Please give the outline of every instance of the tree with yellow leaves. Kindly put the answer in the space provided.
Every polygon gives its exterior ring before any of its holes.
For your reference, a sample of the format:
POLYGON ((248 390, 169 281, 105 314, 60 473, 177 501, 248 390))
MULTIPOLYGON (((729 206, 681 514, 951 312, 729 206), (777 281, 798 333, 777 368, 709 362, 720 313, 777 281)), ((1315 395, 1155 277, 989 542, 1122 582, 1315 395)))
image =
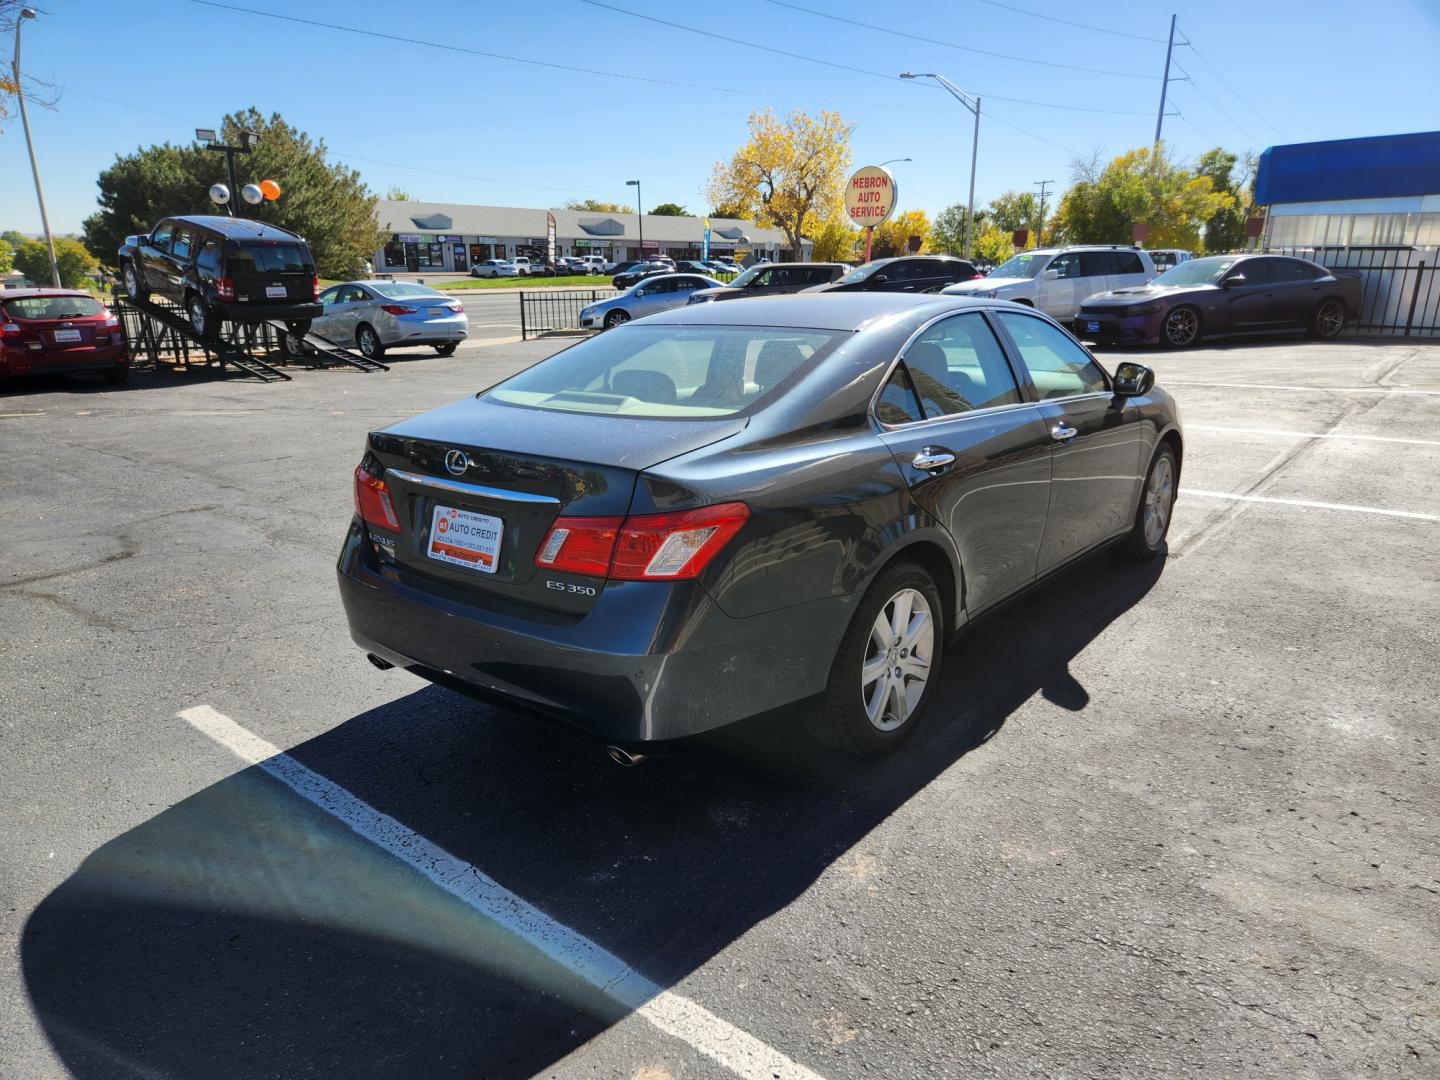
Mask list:
POLYGON ((875 228, 871 252, 872 258, 882 258, 908 254, 920 254, 928 251, 931 240, 931 227, 928 217, 923 210, 909 210, 890 218, 875 228), (919 246, 913 252, 909 242, 917 236, 919 240, 919 246))
POLYGON ((740 209, 757 223, 783 230, 794 258, 803 258, 802 238, 807 226, 833 220, 840 214, 847 171, 851 161, 849 140, 852 128, 836 111, 822 110, 817 118, 797 109, 781 121, 768 110, 749 116, 749 139, 728 162, 716 162, 706 193, 712 205, 740 209))
POLYGON ((832 215, 812 237, 813 242, 812 259, 818 262, 851 262, 856 258, 857 246, 861 241, 861 231, 848 224, 848 219, 843 215, 832 215))

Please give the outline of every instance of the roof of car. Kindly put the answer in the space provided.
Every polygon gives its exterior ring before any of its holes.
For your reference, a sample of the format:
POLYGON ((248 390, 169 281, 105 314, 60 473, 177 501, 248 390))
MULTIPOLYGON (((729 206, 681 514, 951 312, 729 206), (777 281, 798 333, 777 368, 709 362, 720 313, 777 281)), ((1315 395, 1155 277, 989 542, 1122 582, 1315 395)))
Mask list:
POLYGON ((299 239, 298 235, 274 224, 249 219, 217 215, 177 215, 165 220, 185 222, 216 232, 230 239, 285 238, 299 239))
MULTIPOLYGON (((890 263, 903 259, 919 259, 939 261, 949 261, 966 262, 970 261, 957 256, 946 254, 908 254, 874 259, 869 265, 877 265, 890 263)), ((820 264, 824 265, 836 265, 834 264, 820 264)))
POLYGON ((92 295, 84 290, 49 287, 26 287, 0 290, 0 302, 14 298, 41 296, 88 296, 92 295))
POLYGON ((693 304, 650 316, 645 324, 678 323, 720 325, 752 325, 847 331, 852 331, 881 316, 898 313, 911 320, 921 322, 934 315, 982 306, 1002 306, 990 301, 967 297, 858 291, 748 298, 730 303, 693 304))

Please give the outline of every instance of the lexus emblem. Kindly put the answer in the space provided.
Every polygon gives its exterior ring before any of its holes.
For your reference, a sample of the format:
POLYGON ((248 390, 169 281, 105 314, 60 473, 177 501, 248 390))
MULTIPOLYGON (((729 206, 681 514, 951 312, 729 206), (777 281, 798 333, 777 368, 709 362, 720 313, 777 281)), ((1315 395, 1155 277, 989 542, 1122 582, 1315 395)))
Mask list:
POLYGON ((462 475, 467 471, 469 464, 466 453, 460 450, 450 450, 445 457, 445 466, 448 472, 457 476, 462 475))

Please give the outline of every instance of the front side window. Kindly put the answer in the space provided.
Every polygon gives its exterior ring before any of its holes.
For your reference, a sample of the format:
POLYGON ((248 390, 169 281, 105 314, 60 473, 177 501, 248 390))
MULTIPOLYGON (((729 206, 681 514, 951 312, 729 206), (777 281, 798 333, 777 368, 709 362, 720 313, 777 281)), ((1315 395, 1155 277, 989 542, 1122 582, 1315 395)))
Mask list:
POLYGON ((1058 278, 1063 279, 1077 278, 1082 276, 1081 253, 1071 252, 1058 255, 1047 269, 1055 270, 1058 278))
POLYGON ((997 339, 981 314, 972 312, 941 320, 926 330, 906 351, 903 358, 926 418, 1012 404, 1021 402, 1019 387, 997 339))
POLYGON ((1002 310, 996 314, 1012 338, 1041 400, 1108 391, 1109 383, 1103 371, 1082 347, 1060 329, 1039 317, 1002 310))
POLYGON ((165 223, 156 229, 151 239, 151 245, 160 250, 169 251, 174 225, 171 223, 165 223))
POLYGON ((624 326, 582 342, 514 376, 483 394, 483 401, 551 410, 642 418, 703 420, 749 413, 763 407, 797 383, 810 368, 849 336, 845 333, 772 327, 718 326, 647 326, 642 323, 624 326))

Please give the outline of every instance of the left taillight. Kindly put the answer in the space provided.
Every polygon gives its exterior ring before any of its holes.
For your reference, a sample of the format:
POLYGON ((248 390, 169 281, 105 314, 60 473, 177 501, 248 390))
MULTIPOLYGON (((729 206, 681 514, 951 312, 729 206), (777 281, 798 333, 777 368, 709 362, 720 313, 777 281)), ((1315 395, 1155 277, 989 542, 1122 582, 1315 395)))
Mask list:
POLYGON ((362 465, 356 467, 354 475, 354 499, 356 511, 367 524, 398 533, 402 529, 395 513, 388 486, 383 479, 372 474, 362 465))
POLYGON ((320 290, 320 284, 318 276, 312 275, 311 284, 311 301, 318 301, 320 290))
POLYGON ((537 551, 536 566, 617 580, 682 580, 697 577, 748 520, 749 510, 745 503, 727 503, 688 511, 630 516, 626 518, 557 518, 537 551))

